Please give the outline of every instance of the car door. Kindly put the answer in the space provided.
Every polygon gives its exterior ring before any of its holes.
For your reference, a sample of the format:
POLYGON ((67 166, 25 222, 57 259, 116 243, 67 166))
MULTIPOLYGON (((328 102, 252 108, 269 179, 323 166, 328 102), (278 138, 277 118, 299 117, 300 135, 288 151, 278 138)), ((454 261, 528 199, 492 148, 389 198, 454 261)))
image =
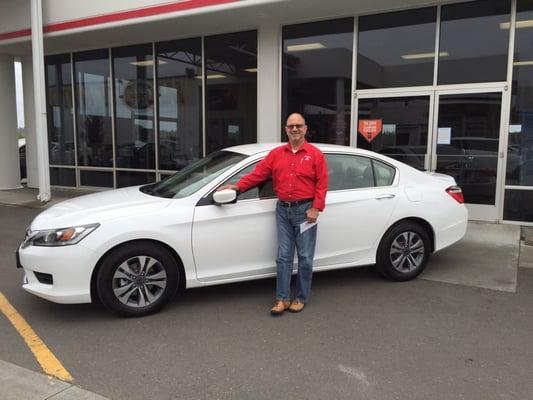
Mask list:
POLYGON ((315 267, 319 268, 331 265, 345 264, 350 265, 368 263, 374 256, 376 247, 381 235, 388 225, 392 213, 397 203, 399 191, 397 186, 396 169, 392 166, 375 159, 365 156, 346 154, 326 154, 329 176, 329 185, 325 210, 319 218, 317 244, 315 255, 315 267))
MULTIPOLYGON (((275 219, 275 209, 277 200, 273 191, 271 180, 238 196, 238 203, 232 204, 216 205, 212 200, 212 193, 203 198, 195 208, 192 229, 192 244, 198 280, 205 281, 241 279, 248 276, 256 276, 275 273, 275 263, 277 248, 277 235, 275 219)), ((257 163, 253 163, 238 172, 225 182, 234 184, 243 176, 252 171, 257 163)))

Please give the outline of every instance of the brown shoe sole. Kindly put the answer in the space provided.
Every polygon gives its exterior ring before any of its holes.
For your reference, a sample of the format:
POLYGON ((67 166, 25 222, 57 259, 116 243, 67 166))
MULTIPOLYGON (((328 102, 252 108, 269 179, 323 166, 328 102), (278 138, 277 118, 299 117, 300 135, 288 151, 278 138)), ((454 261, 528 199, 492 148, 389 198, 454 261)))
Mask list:
POLYGON ((300 309, 296 310, 289 308, 288 309, 289 312, 294 313, 298 313, 302 311, 304 311, 302 310, 306 307, 305 306, 300 309))
POLYGON ((291 306, 287 306, 287 307, 280 311, 276 311, 272 309, 270 311, 271 315, 275 316, 279 316, 279 315, 283 314, 284 311, 289 310, 287 309, 291 306))

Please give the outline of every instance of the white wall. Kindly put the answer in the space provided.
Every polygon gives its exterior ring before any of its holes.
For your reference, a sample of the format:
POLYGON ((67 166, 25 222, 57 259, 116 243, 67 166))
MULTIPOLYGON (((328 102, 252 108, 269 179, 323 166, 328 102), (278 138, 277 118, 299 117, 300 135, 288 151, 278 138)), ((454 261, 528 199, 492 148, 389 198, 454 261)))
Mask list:
POLYGON ((279 114, 281 109, 280 98, 281 83, 280 66, 281 27, 276 24, 269 24, 261 27, 258 31, 258 74, 257 78, 258 86, 258 127, 257 142, 276 142, 280 140, 281 119, 279 114))
POLYGON ((0 55, 0 154, 0 190, 7 189, 12 189, 20 187, 20 178, 19 157, 17 135, 16 93, 15 88, 14 61, 13 56, 5 55, 0 55))
POLYGON ((83 18, 90 16, 95 16, 136 9, 150 7, 156 5, 168 4, 170 0, 93 0, 89 1, 71 0, 43 0, 43 24, 45 25, 69 20, 73 20, 83 18))
POLYGON ((2 0, 0 3, 0 33, 11 32, 30 28, 31 23, 30 18, 30 1, 28 0, 20 1, 22 0, 2 0))

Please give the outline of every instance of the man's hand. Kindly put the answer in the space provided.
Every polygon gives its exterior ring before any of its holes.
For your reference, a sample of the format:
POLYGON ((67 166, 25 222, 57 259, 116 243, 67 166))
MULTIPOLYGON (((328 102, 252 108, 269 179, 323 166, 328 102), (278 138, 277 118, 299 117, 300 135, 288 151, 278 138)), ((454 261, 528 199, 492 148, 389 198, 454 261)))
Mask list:
POLYGON ((315 208, 311 208, 306 211, 307 216, 307 220, 309 223, 313 223, 316 222, 319 214, 319 210, 315 208))
POLYGON ((218 191, 219 191, 227 189, 231 189, 237 191, 235 192, 239 192, 239 189, 237 185, 229 184, 221 186, 215 190, 218 191))

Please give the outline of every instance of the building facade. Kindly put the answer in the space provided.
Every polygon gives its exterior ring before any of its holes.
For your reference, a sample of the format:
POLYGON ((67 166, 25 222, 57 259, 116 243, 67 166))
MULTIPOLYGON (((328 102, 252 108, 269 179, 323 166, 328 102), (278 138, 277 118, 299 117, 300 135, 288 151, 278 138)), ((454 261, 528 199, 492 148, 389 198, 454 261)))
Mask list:
POLYGON ((210 152, 236 144, 284 140, 283 121, 290 112, 302 112, 308 121, 310 141, 349 145, 383 153, 418 168, 453 175, 463 190, 471 219, 525 224, 533 223, 533 53, 533 0, 422 1, 362 0, 194 0, 174 2, 149 0, 73 2, 66 0, 19 1, 4 0, 0 2, 0 105, 6 112, 0 120, 0 186, 17 186, 15 95, 12 67, 14 56, 21 60, 23 66, 29 186, 112 188, 141 184, 164 178, 210 152), (42 9, 42 40, 36 35, 37 21, 29 16, 42 9), (35 51, 40 40, 44 46, 44 57, 35 51), (44 91, 43 105, 38 100, 38 86, 44 91), (37 71, 44 71, 40 82, 37 71))

